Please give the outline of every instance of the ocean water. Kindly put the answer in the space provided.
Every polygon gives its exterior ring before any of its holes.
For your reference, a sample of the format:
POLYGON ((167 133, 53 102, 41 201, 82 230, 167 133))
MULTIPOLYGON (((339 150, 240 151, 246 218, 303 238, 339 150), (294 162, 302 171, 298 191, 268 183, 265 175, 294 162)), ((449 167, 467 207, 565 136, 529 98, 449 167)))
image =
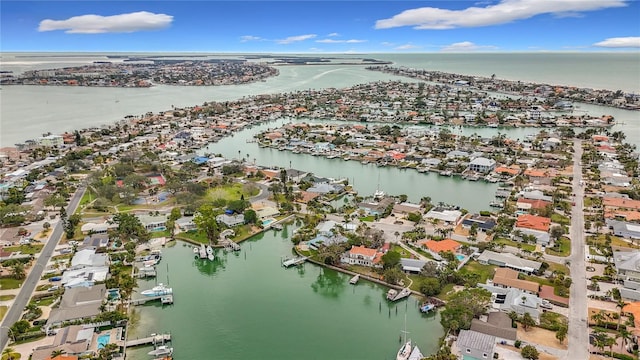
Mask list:
MULTIPOLYGON (((395 79, 411 80, 366 70, 362 66, 345 65, 323 65, 319 66, 280 66, 280 75, 262 82, 250 84, 208 87, 157 86, 143 89, 36 86, 2 86, 0 93, 0 146, 11 146, 16 143, 40 136, 45 132, 59 133, 76 129, 115 123, 127 116, 169 110, 173 106, 177 107, 198 105, 208 101, 223 101, 237 99, 242 96, 332 87, 339 88, 372 81, 395 79)), ((499 78, 596 88, 640 92, 640 53, 508 53, 504 54, 369 54, 353 55, 393 61, 394 65, 465 74, 488 76, 495 74, 499 78)), ((104 54, 62 53, 1 53, 0 70, 13 72, 17 74, 27 70, 56 68, 86 64, 96 61, 112 60, 104 54)), ((625 124, 622 130, 639 135, 638 113, 606 108, 595 107, 596 115, 607 114, 615 111, 625 124)), ((224 57, 236 58, 239 56, 225 53, 224 57)), ((350 57, 350 55, 327 55, 334 57, 350 57)))

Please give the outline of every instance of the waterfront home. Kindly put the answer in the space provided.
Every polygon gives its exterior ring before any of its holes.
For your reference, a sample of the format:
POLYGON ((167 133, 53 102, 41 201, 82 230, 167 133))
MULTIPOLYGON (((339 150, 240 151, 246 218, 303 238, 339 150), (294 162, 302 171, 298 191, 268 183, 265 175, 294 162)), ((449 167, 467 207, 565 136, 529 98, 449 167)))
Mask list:
POLYGON ((517 338, 517 329, 512 326, 512 321, 506 313, 498 311, 492 311, 485 315, 481 315, 479 319, 472 319, 470 330, 485 334, 491 336, 495 336, 497 342, 504 342, 512 346, 517 338))
POLYGON ((105 281, 109 272, 109 266, 92 266, 76 269, 67 269, 62 275, 62 279, 60 283, 66 288, 85 287, 93 286, 97 282, 105 281))
POLYGON ((637 265, 640 264, 640 251, 634 250, 636 251, 614 251, 613 256, 614 264, 617 271, 617 279, 623 281, 623 287, 619 289, 622 297, 628 299, 636 301, 640 300, 640 270, 637 265))
POLYGON ((611 229, 614 235, 617 236, 628 239, 636 240, 640 239, 640 226, 636 223, 626 222, 608 219, 604 221, 610 230, 611 229))
POLYGON ((517 194, 518 196, 523 198, 537 200, 543 200, 548 202, 552 202, 553 200, 552 196, 548 196, 543 193, 542 191, 538 190, 524 190, 526 191, 522 191, 517 194))
POLYGON ((140 214, 136 214, 136 216, 140 221, 143 227, 148 231, 162 231, 166 230, 166 226, 167 216, 166 214, 156 215, 140 214))
POLYGON ((460 332, 455 343, 457 348, 462 355, 462 358, 466 360, 478 360, 493 359, 495 351, 496 339, 495 337, 471 330, 460 330, 460 332))
POLYGON ((521 258, 509 253, 498 253, 490 250, 486 250, 478 256, 476 260, 480 263, 484 265, 490 264, 513 269, 530 275, 531 274, 538 271, 542 264, 539 262, 521 258))
POLYGON ((184 232, 188 231, 195 230, 197 229, 197 225, 193 222, 193 217, 188 216, 186 217, 182 217, 176 220, 175 223, 179 230, 184 232))
POLYGON ((551 240, 550 236, 548 232, 535 230, 526 228, 515 228, 511 235, 511 238, 516 241, 522 242, 525 240, 525 236, 534 237, 535 239, 535 243, 544 246, 548 246, 551 240))
POLYGON ((462 212, 458 210, 451 210, 440 207, 435 207, 422 217, 426 220, 430 220, 433 219, 444 222, 451 225, 457 225, 462 215, 462 212))
POLYGON ((244 214, 237 214, 233 215, 224 213, 226 214, 221 214, 216 216, 216 221, 225 225, 229 227, 233 227, 237 226, 242 225, 245 223, 244 214))
POLYGON ((405 202, 404 203, 394 204, 393 209, 393 213, 401 215, 406 215, 412 213, 421 213, 421 206, 418 204, 416 204, 405 202))
POLYGON ((493 170, 496 166, 496 162, 495 160, 483 157, 477 157, 470 161, 468 168, 472 171, 482 173, 487 173, 493 170))
POLYGON ((101 313, 100 308, 107 295, 105 284, 100 284, 89 287, 79 287, 68 289, 63 294, 59 307, 52 309, 46 324, 48 329, 68 321, 83 319, 90 319, 101 313))
POLYGON ((341 258, 341 262, 346 263, 352 265, 358 265, 372 267, 381 267, 381 258, 383 254, 374 249, 367 248, 363 246, 352 246, 352 248, 344 254, 341 258))
POLYGON ((312 193, 324 194, 333 193, 339 193, 343 191, 344 189, 344 185, 340 184, 320 183, 314 183, 312 187, 309 188, 305 191, 312 193))
POLYGON ((516 208, 519 210, 529 211, 530 210, 544 210, 547 206, 551 206, 552 203, 544 200, 536 199, 518 198, 516 204, 516 208))
POLYGON ((509 313, 513 311, 519 315, 529 313, 534 320, 539 321, 540 314, 542 313, 540 306, 542 304, 542 300, 536 295, 514 288, 507 288, 491 285, 493 284, 478 284, 478 286, 492 293, 492 302, 491 306, 493 309, 509 313))
POLYGON ((420 273, 422 268, 426 265, 429 260, 412 259, 406 258, 401 258, 400 260, 400 264, 402 268, 403 271, 407 273, 412 273, 416 274, 420 273))
POLYGON ((90 348, 95 329, 92 327, 87 328, 81 325, 72 325, 59 329, 56 333, 52 344, 35 348, 32 353, 30 359, 35 360, 45 360, 50 359, 65 360, 74 358, 78 360, 78 356, 91 356, 93 352, 90 348), (55 351, 63 351, 65 357, 60 358, 59 356, 51 358, 51 354, 55 351))
POLYGON ((478 229, 482 231, 482 232, 486 232, 493 229, 497 225, 496 220, 488 216, 483 216, 479 214, 472 214, 472 215, 465 217, 462 222, 462 226, 466 229, 470 229, 474 225, 476 225, 478 229))
POLYGON ((315 237, 307 242, 307 244, 310 248, 314 250, 318 250, 320 246, 328 246, 334 244, 338 244, 345 243, 349 240, 346 237, 340 234, 326 233, 322 233, 324 234, 319 234, 315 237))
POLYGON ((513 270, 509 268, 496 268, 494 274, 492 282, 493 285, 506 288, 515 288, 531 294, 538 295, 540 285, 538 283, 521 279, 519 277, 520 272, 513 270))
POLYGON ((102 253, 96 253, 96 248, 85 248, 76 252, 71 260, 71 265, 69 269, 79 269, 87 267, 103 267, 109 265, 109 259, 108 254, 102 253))
POLYGON ((394 199, 390 197, 384 197, 377 201, 364 202, 358 203, 358 208, 365 211, 365 213, 369 215, 378 216, 384 213, 387 208, 388 207, 395 203, 394 199))
POLYGON ((495 168, 494 171, 495 173, 500 175, 503 176, 515 176, 519 174, 521 170, 519 166, 515 165, 513 165, 508 167, 504 166, 500 166, 495 168))
POLYGON ((262 206, 257 204, 253 204, 252 207, 253 209, 256 213, 259 219, 263 220, 276 216, 280 214, 278 210, 276 208, 268 206, 262 206))

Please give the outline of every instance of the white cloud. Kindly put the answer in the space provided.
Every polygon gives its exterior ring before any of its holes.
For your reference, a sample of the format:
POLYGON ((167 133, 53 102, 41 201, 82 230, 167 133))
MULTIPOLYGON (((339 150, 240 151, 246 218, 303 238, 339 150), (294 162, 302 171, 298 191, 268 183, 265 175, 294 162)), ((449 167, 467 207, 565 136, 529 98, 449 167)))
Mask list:
POLYGON ((416 45, 410 44, 403 44, 405 45, 401 45, 394 48, 396 50, 408 50, 417 49, 421 47, 416 45))
POLYGON ((173 22, 173 16, 164 14, 157 14, 144 11, 108 16, 95 15, 91 14, 71 17, 65 20, 56 20, 46 19, 41 21, 37 30, 41 32, 48 31, 65 30, 66 33, 88 34, 107 33, 127 33, 141 31, 157 30, 168 27, 173 22))
POLYGON ((416 29, 450 29, 464 27, 480 27, 507 23, 532 17, 543 14, 552 14, 562 16, 614 7, 621 7, 626 6, 625 0, 604 0, 600 1, 588 0, 554 0, 550 1, 530 0, 503 0, 496 4, 483 7, 471 7, 460 10, 453 10, 430 7, 425 7, 407 10, 387 19, 378 20, 375 25, 375 29, 382 29, 407 26, 412 26, 416 29))
POLYGON ((244 35, 246 36, 241 36, 240 39, 241 42, 256 41, 264 40, 261 37, 249 35, 244 35))
POLYGON ((307 34, 305 35, 291 36, 284 39, 282 39, 276 40, 276 43, 281 44, 289 44, 294 42, 298 42, 314 38, 318 35, 312 34, 307 34))
POLYGON ((617 48, 640 48, 640 37, 617 37, 615 38, 608 38, 603 41, 594 44, 592 45, 598 47, 617 48))
POLYGON ((381 45, 386 46, 395 46, 396 44, 392 42, 385 42, 387 41, 383 42, 382 41, 381 45))
POLYGON ((346 40, 326 39, 319 39, 321 40, 316 40, 316 42, 321 43, 351 43, 349 44, 356 43, 362 43, 368 41, 366 40, 352 39, 346 40))
POLYGON ((472 42, 465 41, 463 42, 453 43, 449 45, 442 47, 440 51, 447 52, 468 52, 484 50, 494 50, 498 47, 487 45, 478 45, 472 42))
POLYGON ((335 37, 340 36, 340 34, 336 32, 334 32, 329 34, 328 33, 327 37, 335 37))

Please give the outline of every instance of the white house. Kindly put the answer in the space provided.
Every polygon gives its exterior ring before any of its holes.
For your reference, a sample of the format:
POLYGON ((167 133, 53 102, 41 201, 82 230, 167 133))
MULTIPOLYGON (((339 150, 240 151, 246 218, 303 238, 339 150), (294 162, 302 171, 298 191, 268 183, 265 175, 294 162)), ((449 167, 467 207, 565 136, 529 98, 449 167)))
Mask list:
POLYGON ((469 163, 469 169, 472 171, 483 173, 487 173, 493 170, 496 166, 496 162, 495 160, 483 157, 478 157, 474 159, 469 163))
POLYGON ((239 225, 243 225, 245 223, 244 214, 229 215, 227 214, 222 214, 217 216, 216 215, 216 220, 218 223, 222 223, 230 227, 234 227, 239 225))

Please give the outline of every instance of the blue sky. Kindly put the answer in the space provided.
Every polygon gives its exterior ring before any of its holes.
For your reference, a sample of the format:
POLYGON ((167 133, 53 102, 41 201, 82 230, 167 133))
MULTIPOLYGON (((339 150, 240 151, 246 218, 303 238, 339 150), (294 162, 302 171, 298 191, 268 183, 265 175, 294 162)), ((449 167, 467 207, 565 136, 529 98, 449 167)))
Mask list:
POLYGON ((640 51, 640 0, 543 0, 443 1, 188 1, 23 1, 1 0, 0 5, 0 51, 105 51, 248 52, 302 53, 313 52, 339 53, 352 52, 446 52, 573 51, 640 51))

